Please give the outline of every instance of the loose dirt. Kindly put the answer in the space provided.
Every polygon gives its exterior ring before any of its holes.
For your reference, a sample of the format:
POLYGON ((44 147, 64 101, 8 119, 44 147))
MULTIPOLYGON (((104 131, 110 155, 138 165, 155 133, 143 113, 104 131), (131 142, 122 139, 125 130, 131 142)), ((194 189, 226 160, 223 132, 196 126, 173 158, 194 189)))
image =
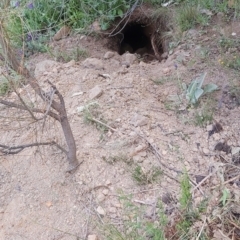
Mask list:
MULTIPOLYGON (((230 88, 239 77, 238 73, 220 64, 221 53, 217 44, 222 35, 216 28, 210 27, 205 32, 200 29, 187 31, 182 40, 167 59, 160 62, 156 60, 146 62, 132 54, 126 53, 120 56, 116 51, 109 58, 104 56, 109 50, 105 39, 81 35, 69 37, 60 41, 51 43, 55 56, 40 54, 31 57, 28 62, 29 69, 34 72, 41 86, 48 90, 47 79, 55 84, 64 97, 69 118, 76 142, 78 159, 81 164, 74 174, 65 173, 67 166, 66 157, 60 150, 50 146, 28 148, 15 155, 1 155, 0 160, 0 239, 10 240, 31 239, 56 239, 68 240, 85 239, 90 234, 96 234, 102 239, 102 224, 109 222, 117 224, 124 210, 119 197, 132 193, 132 201, 152 204, 170 192, 178 207, 180 171, 187 171, 194 183, 197 175, 206 176, 223 166, 221 156, 227 161, 231 161, 231 154, 213 150, 217 143, 226 141, 230 147, 240 147, 239 100, 231 97, 230 88), (186 109, 181 106, 175 108, 169 99, 171 95, 181 94, 180 82, 188 83, 203 72, 207 72, 206 83, 216 83, 220 90, 200 99, 200 107, 186 109), (213 122, 219 122, 224 130, 209 137, 209 132, 212 126, 210 122, 204 127, 194 125, 196 113, 201 111, 207 101, 215 109, 213 122), (154 181, 145 185, 137 183, 131 175, 138 165, 145 172, 160 168, 163 173, 154 181), (85 49, 90 60, 86 62, 84 55, 79 61, 58 62, 57 52, 77 51, 77 48, 85 49), (96 128, 96 124, 85 123, 86 113, 81 111, 84 106, 99 120, 105 123, 106 127, 96 128), (100 88, 100 93, 94 97, 96 85, 100 88), (161 85, 154 82, 160 81, 161 85)), ((65 143, 59 124, 49 118, 46 122, 34 122, 27 113, 1 106, 1 116, 0 143, 12 146, 39 141, 43 142, 54 140, 66 148, 65 143)), ((27 85, 21 87, 19 91, 28 103, 38 107, 38 99, 27 85)), ((220 182, 219 176, 213 173, 213 176, 206 181, 206 186, 217 186, 220 182)), ((200 202, 202 198, 200 191, 195 191, 194 197, 196 202, 200 202)), ((17 100, 15 93, 9 93, 10 100, 17 100)), ((225 31, 226 36, 235 30, 225 31)), ((221 28, 229 30, 229 25, 221 28)), ((170 204, 163 204, 166 208, 170 204)))

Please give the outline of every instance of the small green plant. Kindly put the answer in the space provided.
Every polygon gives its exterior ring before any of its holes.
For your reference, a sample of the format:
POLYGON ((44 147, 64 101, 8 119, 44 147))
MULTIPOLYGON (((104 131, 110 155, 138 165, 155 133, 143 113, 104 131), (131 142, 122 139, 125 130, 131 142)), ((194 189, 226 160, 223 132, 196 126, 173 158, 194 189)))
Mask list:
POLYGON ((7 79, 3 78, 0 78, 0 96, 3 96, 7 94, 10 90, 10 85, 7 79))
POLYGON ((228 65, 228 67, 236 70, 240 70, 240 56, 234 56, 231 60, 228 65))
POLYGON ((201 109, 197 110, 196 110, 194 118, 194 122, 196 126, 205 127, 206 125, 211 123, 213 119, 214 107, 212 101, 208 100, 201 109))
POLYGON ((152 183, 157 180, 157 179, 161 174, 162 173, 161 169, 157 168, 156 167, 149 170, 150 171, 145 171, 142 167, 138 166, 137 165, 133 171, 132 176, 134 178, 137 183, 142 184, 147 184, 152 183))
POLYGON ((188 209, 192 202, 191 188, 190 180, 188 175, 186 171, 182 176, 180 183, 181 193, 179 201, 180 201, 180 205, 182 210, 188 209))
POLYGON ((70 50, 60 51, 62 50, 52 50, 48 49, 49 54, 53 57, 58 61, 63 62, 68 62, 72 60, 78 61, 87 57, 88 57, 88 53, 86 49, 78 47, 70 50))
POLYGON ((219 45, 223 50, 227 50, 231 48, 237 48, 239 46, 240 42, 240 41, 237 37, 237 39, 233 38, 222 37, 219 41, 219 45))
POLYGON ((117 155, 107 157, 103 157, 103 161, 104 159, 107 163, 112 164, 116 163, 117 162, 124 162, 128 164, 130 164, 131 160, 132 159, 129 159, 127 155, 120 153, 117 155))
POLYGON ((1 14, 5 20, 5 24, 11 39, 17 47, 22 47, 24 44, 24 51, 46 51, 45 45, 48 40, 52 36, 64 25, 70 26, 74 29, 82 30, 86 28, 95 21, 98 21, 102 29, 105 30, 109 27, 111 22, 118 17, 123 17, 125 11, 131 7, 134 2, 127 0, 118 0, 108 1, 102 0, 98 1, 94 0, 85 0, 81 1, 77 0, 35 0, 30 2, 24 1, 17 1, 5 12, 1 11, 1 14))
POLYGON ((201 24, 206 25, 206 24, 208 20, 206 17, 201 14, 197 7, 197 5, 185 4, 183 5, 177 9, 176 20, 176 22, 182 32, 192 28, 193 27, 198 24, 201 24))
POLYGON ((222 196, 220 200, 220 201, 223 207, 224 206, 225 206, 230 196, 229 190, 225 188, 222 190, 222 196))
POLYGON ((78 110, 83 112, 83 114, 84 122, 88 124, 92 124, 92 125, 96 126, 97 129, 102 133, 101 138, 103 137, 102 135, 108 131, 107 121, 104 119, 100 111, 99 110, 99 104, 95 102, 87 105, 80 110, 78 110))
POLYGON ((168 82, 172 82, 178 80, 172 76, 162 76, 161 78, 151 79, 154 83, 158 85, 162 85, 168 82))
POLYGON ((188 87, 186 84, 184 84, 182 85, 185 92, 187 101, 192 105, 194 105, 198 102, 200 97, 204 96, 205 94, 210 93, 218 89, 218 86, 212 83, 205 85, 205 86, 202 90, 202 86, 206 76, 206 73, 203 73, 192 81, 188 87))
POLYGON ((103 231, 102 230, 103 239, 110 240, 144 240, 148 239, 157 240, 166 240, 165 236, 164 231, 167 224, 167 218, 164 213, 164 209, 161 202, 158 202, 156 208, 157 210, 155 214, 155 219, 154 223, 149 221, 144 217, 145 213, 145 207, 140 206, 133 202, 131 195, 122 195, 119 199, 123 206, 124 212, 122 213, 122 217, 121 226, 116 226, 113 224, 106 224, 100 227, 103 231))

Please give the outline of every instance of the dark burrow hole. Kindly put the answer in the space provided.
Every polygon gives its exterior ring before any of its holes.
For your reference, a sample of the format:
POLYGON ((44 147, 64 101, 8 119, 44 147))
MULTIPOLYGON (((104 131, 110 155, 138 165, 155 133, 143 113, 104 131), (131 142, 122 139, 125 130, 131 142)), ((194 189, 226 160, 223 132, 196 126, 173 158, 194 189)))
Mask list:
POLYGON ((143 58, 143 60, 152 60, 156 59, 160 60, 159 57, 163 53, 163 49, 161 44, 158 44, 158 45, 157 49, 155 47, 155 52, 152 44, 154 44, 153 37, 154 27, 150 25, 144 25, 140 23, 132 22, 126 25, 123 30, 121 30, 117 36, 118 46, 118 53, 121 55, 127 52, 131 53, 135 53, 139 55, 139 57, 143 58))

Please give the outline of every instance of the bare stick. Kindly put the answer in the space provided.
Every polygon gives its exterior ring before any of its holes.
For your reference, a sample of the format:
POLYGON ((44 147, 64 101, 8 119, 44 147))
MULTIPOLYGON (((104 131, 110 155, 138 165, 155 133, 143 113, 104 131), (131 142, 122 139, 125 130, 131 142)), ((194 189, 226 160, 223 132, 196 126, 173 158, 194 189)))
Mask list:
POLYGON ((237 179, 240 178, 240 175, 238 175, 228 180, 221 184, 219 184, 211 188, 211 190, 216 188, 217 187, 222 186, 220 185, 224 185, 237 179))
POLYGON ((117 131, 117 130, 104 123, 99 120, 95 118, 91 118, 91 120, 104 126, 115 132, 117 131))
POLYGON ((192 193, 197 189, 208 179, 216 172, 213 172, 211 173, 207 176, 200 182, 191 190, 191 194, 192 193))
MULTIPOLYGON (((27 109, 25 106, 11 102, 1 99, 0 98, 0 103, 7 106, 7 107, 11 107, 23 110, 28 111, 28 107, 27 109)), ((56 120, 60 121, 59 116, 55 113, 51 111, 48 111, 48 115, 55 119, 56 120)), ((33 112, 40 113, 44 114, 44 110, 39 109, 35 108, 32 108, 31 111, 33 112)))
POLYGON ((25 148, 37 146, 48 145, 52 145, 56 143, 54 142, 46 142, 42 143, 37 143, 27 144, 16 146, 12 146, 12 147, 0 144, 0 148, 3 148, 1 149, 0 150, 2 153, 7 155, 8 154, 16 154, 20 152, 25 148))
POLYGON ((207 217, 205 217, 204 222, 198 235, 196 239, 197 240, 199 240, 200 237, 204 228, 204 225, 205 227, 207 217))

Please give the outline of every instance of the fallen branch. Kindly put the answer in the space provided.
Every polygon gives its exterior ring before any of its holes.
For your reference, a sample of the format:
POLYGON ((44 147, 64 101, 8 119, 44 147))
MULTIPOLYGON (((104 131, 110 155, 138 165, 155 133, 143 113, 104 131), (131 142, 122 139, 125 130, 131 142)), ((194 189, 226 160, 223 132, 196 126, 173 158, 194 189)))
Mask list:
MULTIPOLYGON (((43 119, 48 115, 59 121, 61 125, 68 148, 68 151, 66 152, 68 161, 69 161, 69 166, 67 172, 69 172, 76 169, 79 165, 76 154, 76 145, 72 131, 68 119, 64 101, 63 97, 54 85, 48 81, 52 88, 51 95, 50 95, 41 88, 37 80, 24 65, 23 61, 20 62, 16 57, 12 47, 11 48, 10 40, 4 27, 3 18, 0 18, 0 43, 2 51, 4 58, 9 64, 12 69, 17 73, 21 75, 25 78, 27 82, 35 92, 42 100, 48 104, 47 111, 42 110, 38 109, 30 110, 34 112, 40 112, 44 114, 43 119), (57 112, 55 113, 50 111, 50 107, 57 112), (57 95, 58 99, 59 100, 55 100, 53 96, 57 95)), ((0 99, 0 103, 27 111, 29 111, 28 106, 21 106, 17 104, 11 102, 5 101, 0 99)))
MULTIPOLYGON (((161 165, 169 170, 179 173, 183 174, 182 173, 182 171, 174 169, 174 168, 169 167, 164 163, 161 161, 161 155, 157 149, 149 142, 147 138, 146 138, 137 132, 133 129, 137 135, 144 139, 149 145, 153 150, 158 160, 161 165)), ((164 173, 165 175, 171 179, 179 183, 179 181, 165 172, 164 173)))
POLYGON ((13 146, 11 147, 6 145, 0 144, 0 152, 1 152, 5 155, 12 154, 16 154, 20 152, 24 149, 30 147, 38 146, 49 145, 55 145, 63 151, 66 152, 66 150, 65 150, 55 142, 53 140, 52 142, 36 143, 26 144, 17 146, 13 146))
POLYGON ((106 124, 99 120, 95 118, 91 118, 90 120, 100 124, 106 127, 115 132, 117 131, 117 130, 106 124))

